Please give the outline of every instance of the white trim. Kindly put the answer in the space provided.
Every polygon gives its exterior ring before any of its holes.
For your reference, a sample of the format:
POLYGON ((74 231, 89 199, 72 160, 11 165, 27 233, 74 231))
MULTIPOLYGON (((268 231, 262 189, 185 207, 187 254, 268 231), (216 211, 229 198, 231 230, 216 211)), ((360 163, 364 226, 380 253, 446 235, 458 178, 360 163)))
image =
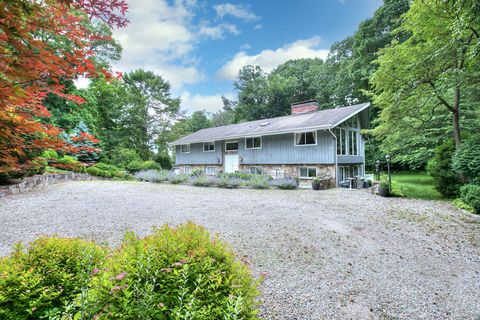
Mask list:
POLYGON ((203 142, 203 152, 207 152, 205 153, 211 152, 215 152, 215 141, 207 141, 203 142), (213 144, 213 150, 211 150, 205 151, 205 145, 206 143, 210 143, 213 144))
POLYGON ((252 174, 252 173, 252 171, 251 173, 253 167, 254 169, 255 167, 255 173, 253 173, 254 174, 262 174, 263 170, 261 166, 255 165, 253 166, 249 166, 249 174, 252 174), (260 170, 259 169, 260 173, 257 173, 256 170, 257 172, 256 168, 257 168, 261 169, 260 170))
MULTIPOLYGON (((335 186, 338 187, 338 162, 337 145, 337 136, 333 133, 331 129, 328 129, 328 130, 332 135, 334 139, 334 149, 335 167, 335 186)), ((365 158, 364 161, 365 163, 365 158)))
POLYGON ((318 145, 318 141, 317 130, 313 130, 315 131, 310 131, 294 132, 294 147, 303 147, 314 146, 318 145), (307 133, 309 132, 314 132, 315 134, 314 138, 315 140, 315 144, 297 144, 296 139, 297 134, 307 133))
POLYGON ((187 144, 181 144, 180 147, 180 153, 190 153, 191 151, 191 144, 189 143, 187 144), (182 148, 184 146, 188 146, 188 151, 183 151, 182 148))
POLYGON ((192 173, 192 167, 190 166, 183 166, 183 172, 184 174, 188 174, 192 173), (188 167, 188 171, 187 173, 187 169, 188 167))
POLYGON ((205 174, 208 175, 215 175, 217 172, 217 167, 215 166, 206 166, 205 169, 205 174), (208 169, 210 169, 208 168, 213 169, 213 173, 208 173, 208 169))
MULTIPOLYGON (((249 150, 262 149, 263 145, 263 141, 262 136, 255 136, 251 137, 245 137, 245 150, 249 150), (259 138, 260 140, 260 147, 257 147, 247 148, 247 139, 256 139, 254 138, 259 138)), ((254 141, 252 141, 252 145, 254 146, 254 141)))
MULTIPOLYGON (((343 118, 343 119, 333 124, 329 124, 318 126, 303 127, 284 130, 261 132, 261 136, 276 135, 288 133, 292 133, 304 131, 310 131, 333 128, 337 126, 352 116, 356 115, 370 106, 370 103, 367 103, 365 106, 343 118)), ((238 139, 246 137, 256 136, 251 133, 247 133, 233 136, 224 136, 214 137, 213 139, 217 141, 218 140, 238 139)), ((197 143, 201 143, 205 141, 212 141, 212 137, 207 140, 203 139, 190 141, 189 144, 197 143)), ((173 142, 168 144, 169 146, 185 144, 184 142, 180 142, 176 143, 173 142)))
POLYGON ((312 180, 314 177, 309 177, 308 175, 308 171, 311 169, 315 169, 315 177, 317 176, 317 167, 309 166, 298 166, 298 175, 299 179, 305 179, 312 180), (301 168, 306 168, 307 170, 307 176, 301 176, 301 168))
POLYGON ((236 141, 225 141, 225 143, 223 144, 225 144, 224 148, 226 152, 240 151, 239 150, 239 144, 238 140, 234 140, 236 141), (237 143, 237 149, 235 150, 227 150, 226 146, 227 146, 228 143, 237 143))

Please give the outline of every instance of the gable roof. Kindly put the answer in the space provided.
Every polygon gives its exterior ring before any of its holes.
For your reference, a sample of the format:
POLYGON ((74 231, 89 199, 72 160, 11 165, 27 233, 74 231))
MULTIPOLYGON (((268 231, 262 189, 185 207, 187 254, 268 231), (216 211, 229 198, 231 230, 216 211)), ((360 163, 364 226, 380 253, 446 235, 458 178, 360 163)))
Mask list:
POLYGON ((335 127, 347 119, 364 110, 370 106, 369 102, 360 104, 324 110, 318 112, 296 115, 292 115, 267 119, 246 122, 218 127, 202 129, 198 131, 170 143, 170 145, 177 145, 231 139, 246 137, 287 133, 305 130, 330 129, 335 127))

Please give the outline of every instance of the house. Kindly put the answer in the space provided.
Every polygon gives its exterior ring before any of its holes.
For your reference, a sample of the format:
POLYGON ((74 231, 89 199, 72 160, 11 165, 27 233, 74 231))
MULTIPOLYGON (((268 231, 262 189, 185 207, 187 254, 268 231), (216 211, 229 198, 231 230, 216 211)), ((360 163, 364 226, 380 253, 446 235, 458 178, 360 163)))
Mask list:
POLYGON ((360 104, 319 111, 316 100, 311 100, 291 105, 291 115, 204 129, 179 139, 171 143, 176 149, 176 166, 185 173, 200 169, 211 175, 221 172, 231 172, 242 171, 252 173, 265 173, 277 178, 288 176, 307 180, 317 176, 330 179, 336 185, 350 177, 363 176, 365 172, 365 159, 364 140, 360 131, 369 125, 369 103, 360 104))

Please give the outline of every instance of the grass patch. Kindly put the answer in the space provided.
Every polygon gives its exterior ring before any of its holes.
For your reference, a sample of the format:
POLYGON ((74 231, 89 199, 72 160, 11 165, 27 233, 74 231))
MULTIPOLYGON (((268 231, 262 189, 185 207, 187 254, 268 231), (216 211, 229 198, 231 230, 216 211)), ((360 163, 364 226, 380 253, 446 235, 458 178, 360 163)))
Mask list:
POLYGON ((398 183, 402 187, 405 194, 407 198, 413 198, 429 200, 445 200, 442 196, 434 187, 433 178, 425 172, 397 172, 392 174, 392 180, 398 183))

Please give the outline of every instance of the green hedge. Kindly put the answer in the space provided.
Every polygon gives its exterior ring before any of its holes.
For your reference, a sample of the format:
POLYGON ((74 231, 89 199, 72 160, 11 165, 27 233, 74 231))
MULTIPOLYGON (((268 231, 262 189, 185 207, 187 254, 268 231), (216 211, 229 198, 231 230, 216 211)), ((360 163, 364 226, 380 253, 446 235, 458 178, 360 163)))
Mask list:
POLYGON ((152 235, 141 239, 132 233, 127 233, 120 247, 108 250, 92 243, 77 239, 42 238, 32 243, 26 250, 20 246, 8 257, 0 260, 0 319, 236 319, 257 319, 257 281, 253 280, 250 270, 236 258, 234 252, 223 242, 213 237, 203 228, 190 222, 175 228, 165 226, 155 229, 152 235))

